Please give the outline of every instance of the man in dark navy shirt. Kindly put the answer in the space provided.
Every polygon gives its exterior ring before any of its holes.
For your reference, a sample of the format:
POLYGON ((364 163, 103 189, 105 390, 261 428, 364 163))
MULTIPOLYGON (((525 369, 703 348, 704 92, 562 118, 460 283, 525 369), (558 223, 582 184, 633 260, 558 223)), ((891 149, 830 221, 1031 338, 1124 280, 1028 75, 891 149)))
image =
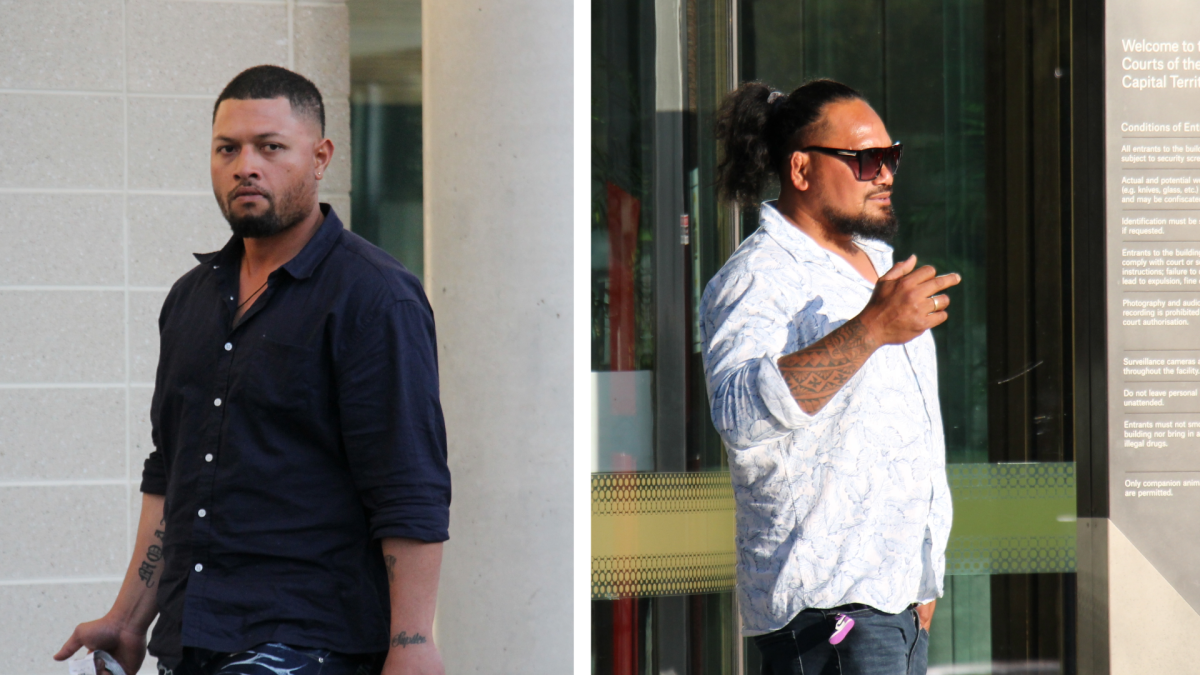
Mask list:
POLYGON ((214 192, 234 234, 222 251, 196 256, 201 263, 178 281, 167 296, 160 317, 161 352, 151 413, 155 449, 144 464, 143 501, 136 548, 118 598, 104 618, 78 626, 56 658, 65 659, 81 647, 109 650, 128 673, 136 673, 146 654, 146 631, 158 616, 148 650, 159 659, 160 672, 175 675, 280 672, 331 675, 369 673, 442 674, 442 665, 431 634, 443 540, 447 540, 450 492, 432 313, 418 280, 390 256, 348 231, 328 205, 319 204, 317 186, 332 157, 320 94, 307 79, 281 68, 261 65, 237 76, 219 96, 214 112, 211 164, 214 192))

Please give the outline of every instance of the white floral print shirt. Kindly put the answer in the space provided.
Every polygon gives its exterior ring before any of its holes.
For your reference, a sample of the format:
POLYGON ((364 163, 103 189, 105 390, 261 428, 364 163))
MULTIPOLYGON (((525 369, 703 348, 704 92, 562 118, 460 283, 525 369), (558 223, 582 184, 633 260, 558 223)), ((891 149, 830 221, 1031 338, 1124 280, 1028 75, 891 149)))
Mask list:
MULTIPOLYGON (((767 203, 763 205, 760 228, 747 238, 707 286, 700 307, 705 370, 714 423, 726 444, 736 501, 738 594, 744 635, 756 635, 783 628, 800 610, 861 603, 892 614, 941 596, 952 508, 945 470, 945 447, 938 399, 935 344, 928 331, 907 344, 882 346, 824 407, 814 415, 805 414, 792 397, 777 365, 778 358, 814 343, 862 311, 874 287, 841 257, 822 248, 767 203)), ((858 242, 880 275, 892 266, 892 248, 878 241, 862 240, 858 242)))

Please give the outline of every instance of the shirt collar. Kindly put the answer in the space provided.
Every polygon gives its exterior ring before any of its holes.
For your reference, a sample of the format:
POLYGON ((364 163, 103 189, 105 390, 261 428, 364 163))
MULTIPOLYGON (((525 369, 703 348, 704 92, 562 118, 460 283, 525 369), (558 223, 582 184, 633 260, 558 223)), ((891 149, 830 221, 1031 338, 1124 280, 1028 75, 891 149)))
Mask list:
MULTIPOLYGON (((822 247, 799 228, 786 219, 775 207, 775 200, 762 203, 760 211, 760 226, 799 262, 811 262, 825 264, 831 266, 855 280, 870 286, 845 260, 822 247)), ((891 265, 890 259, 892 252, 891 246, 881 241, 856 237, 854 241, 870 258, 878 274, 882 275, 891 265)))
MULTIPOLYGON (((304 279, 310 277, 316 267, 332 249, 344 227, 330 204, 321 203, 320 207, 325 217, 317 231, 300 252, 280 268, 296 279, 304 279)), ((223 248, 218 251, 206 253, 194 253, 195 259, 204 264, 217 260, 232 262, 240 259, 244 251, 242 237, 233 235, 223 248)))
POLYGON ((810 237, 784 217, 775 207, 775 201, 768 201, 761 204, 760 217, 760 225, 765 231, 800 262, 825 262, 829 260, 829 252, 822 248, 810 237))

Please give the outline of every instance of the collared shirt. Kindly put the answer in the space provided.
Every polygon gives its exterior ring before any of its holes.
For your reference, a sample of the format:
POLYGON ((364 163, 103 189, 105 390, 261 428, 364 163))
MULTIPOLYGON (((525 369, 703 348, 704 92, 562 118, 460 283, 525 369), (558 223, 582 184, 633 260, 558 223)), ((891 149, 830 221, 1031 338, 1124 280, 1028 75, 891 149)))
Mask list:
POLYGON ((235 236, 221 251, 197 256, 201 264, 183 276, 167 295, 159 320, 161 349, 151 413, 155 449, 144 463, 142 492, 166 495, 158 602, 160 611, 149 651, 173 668, 185 646, 230 653, 273 642, 352 653, 386 651, 390 626, 389 587, 378 539, 396 536, 434 542, 447 540, 450 482, 439 393, 433 315, 418 280, 384 252, 343 228, 335 213, 322 203, 326 218, 300 253, 269 276, 267 287, 235 326, 242 240, 235 236))
MULTIPOLYGON (((862 311, 874 289, 846 260, 820 247, 767 203, 762 206, 761 227, 746 240, 707 286, 701 305, 704 362, 713 420, 726 445, 736 501, 738 589, 744 635, 762 634, 781 628, 802 610, 860 603, 891 613, 940 597, 952 508, 945 472, 944 440, 937 393, 936 352, 928 331, 906 344, 882 346, 821 410, 810 416, 792 398, 777 364, 779 357, 808 347, 862 311)), ((857 241, 880 275, 891 267, 892 249, 879 241, 857 241)))

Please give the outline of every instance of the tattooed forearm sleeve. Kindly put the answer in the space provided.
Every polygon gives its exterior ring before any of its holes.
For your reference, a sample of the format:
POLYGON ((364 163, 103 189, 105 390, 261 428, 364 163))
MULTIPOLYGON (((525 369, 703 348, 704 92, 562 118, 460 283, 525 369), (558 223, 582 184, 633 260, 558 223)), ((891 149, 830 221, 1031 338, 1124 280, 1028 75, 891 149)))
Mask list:
POLYGON ((800 351, 781 357, 777 363, 792 395, 802 410, 809 414, 819 411, 862 366, 878 346, 868 330, 856 317, 815 343, 800 351))

